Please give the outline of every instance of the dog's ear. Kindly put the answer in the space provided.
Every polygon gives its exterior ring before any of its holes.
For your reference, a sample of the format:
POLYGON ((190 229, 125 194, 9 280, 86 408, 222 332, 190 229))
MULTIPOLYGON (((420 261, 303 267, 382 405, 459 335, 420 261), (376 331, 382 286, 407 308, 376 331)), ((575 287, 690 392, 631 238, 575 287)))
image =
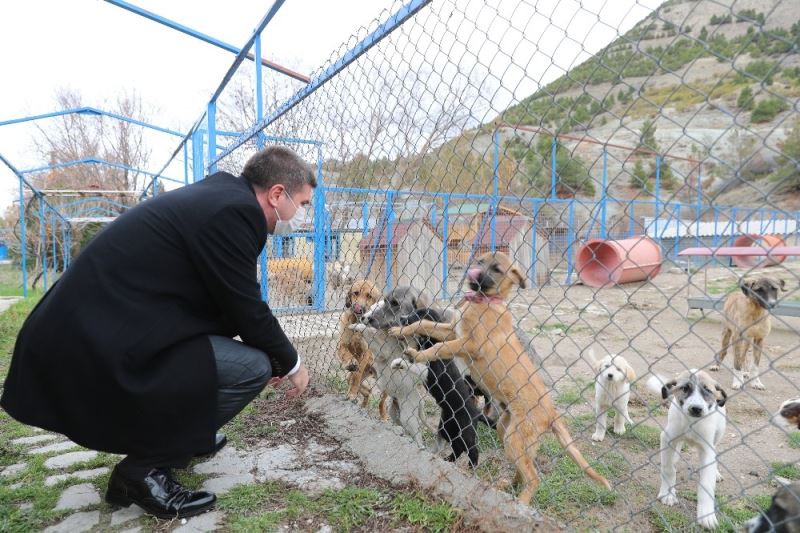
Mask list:
POLYGON ((786 292, 786 282, 784 279, 780 279, 779 281, 780 289, 781 291, 786 292))
POLYGON ((429 308, 432 304, 432 299, 426 291, 420 291, 419 295, 415 298, 412 299, 412 304, 414 307, 414 309, 429 308))
POLYGON ((599 371, 600 361, 596 357, 593 345, 588 349, 587 354, 587 358, 591 366, 595 371, 599 371))
POLYGON ((720 385, 715 383, 714 387, 716 392, 716 402, 719 407, 723 407, 727 400, 727 395, 720 385))
POLYGON ((509 272, 512 276, 517 282, 520 288, 524 289, 527 288, 527 282, 525 277, 522 273, 521 269, 514 263, 509 270, 509 272))
POLYGON ((352 306, 351 291, 348 291, 345 298, 345 302, 344 304, 345 308, 349 309, 352 306))
POLYGON ((752 280, 748 280, 744 278, 740 278, 738 285, 739 287, 745 295, 749 297, 752 293, 751 290, 754 282, 752 280))
POLYGON ((662 398, 667 399, 670 395, 672 393, 672 389, 677 385, 677 379, 673 379, 666 383, 662 387, 662 398))
POLYGON ((370 285, 369 296, 372 304, 377 303, 381 298, 382 294, 380 290, 376 287, 373 284, 371 287, 370 285))
POLYGON ((625 373, 627 380, 629 383, 633 383, 636 379, 636 375, 634 370, 631 365, 626 362, 625 363, 625 373))

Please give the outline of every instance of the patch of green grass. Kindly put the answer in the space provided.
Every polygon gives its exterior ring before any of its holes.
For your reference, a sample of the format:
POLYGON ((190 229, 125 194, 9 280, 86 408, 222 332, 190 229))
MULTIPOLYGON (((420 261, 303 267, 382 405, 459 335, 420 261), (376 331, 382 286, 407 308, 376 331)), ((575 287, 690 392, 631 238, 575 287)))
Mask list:
POLYGON ((477 424, 478 447, 480 452, 482 453, 486 451, 502 449, 502 444, 496 430, 483 424, 477 424))
POLYGON ((556 323, 552 324, 543 324, 539 325, 536 329, 542 332, 552 331, 559 330, 566 333, 570 330, 570 326, 566 324, 562 323, 556 323))
POLYGON ((418 493, 413 495, 401 494, 395 497, 391 503, 393 514, 402 519, 427 531, 438 533, 450 531, 460 516, 459 511, 446 503, 432 503, 418 493))
POLYGON ((0 377, 5 377, 13 348, 18 333, 25 319, 38 302, 41 296, 41 292, 34 294, 30 294, 28 298, 21 300, 13 305, 7 310, 0 315, 0 377))
POLYGON ((773 462, 771 465, 771 472, 773 475, 782 477, 794 480, 800 479, 800 468, 796 464, 790 463, 773 462))
MULTIPOLYGON (((551 470, 542 477, 541 483, 535 497, 537 506, 562 518, 566 519, 572 517, 576 513, 584 513, 586 506, 597 505, 612 505, 618 500, 618 494, 612 490, 607 489, 588 478, 581 468, 569 457, 564 456, 562 451, 562 457, 556 461, 551 470)), ((607 466, 599 463, 590 461, 595 469, 603 475, 609 475, 609 470, 607 466)))
POLYGON ((571 432, 579 432, 593 427, 596 422, 595 413, 586 413, 570 417, 567 415, 567 424, 571 432))
POLYGON ((800 449, 800 431, 796 432, 793 432, 788 435, 789 446, 792 448, 796 449, 800 449))
POLYGON ((349 487, 336 491, 327 491, 318 499, 314 503, 314 507, 317 512, 325 515, 330 524, 340 531, 349 531, 358 526, 374 514, 374 509, 386 498, 379 492, 372 489, 353 487, 349 487))
POLYGON ((651 509, 649 515, 650 524, 654 527, 656 531, 672 533, 678 531, 691 531, 690 525, 694 518, 688 516, 679 509, 665 506, 659 503, 654 505, 651 509))
POLYGON ((568 406, 576 404, 582 400, 581 391, 576 388, 568 388, 561 392, 556 398, 555 403, 561 406, 568 406))
POLYGON ((347 393, 349 386, 346 380, 338 375, 334 374, 330 374, 325 376, 325 381, 328 388, 337 393, 342 394, 347 393))
POLYGON ((660 431, 656 428, 642 424, 638 424, 629 428, 620 438, 632 444, 634 448, 642 451, 660 448, 660 431))
POLYGON ((26 456, 27 468, 12 477, 0 477, 0 531, 27 531, 40 530, 45 526, 69 512, 67 511, 54 511, 53 509, 63 488, 71 483, 65 482, 49 487, 44 486, 44 479, 51 473, 44 466, 45 456, 26 456), (22 503, 31 503, 33 507, 27 510, 21 510, 18 506, 22 503), (16 489, 11 489, 10 484, 21 483, 20 487, 16 489))

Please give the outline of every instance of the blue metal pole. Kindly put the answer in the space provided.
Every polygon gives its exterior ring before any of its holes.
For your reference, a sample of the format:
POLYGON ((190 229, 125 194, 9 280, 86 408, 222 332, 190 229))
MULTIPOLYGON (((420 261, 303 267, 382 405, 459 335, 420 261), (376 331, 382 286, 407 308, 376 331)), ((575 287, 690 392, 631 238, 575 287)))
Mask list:
MULTIPOLYGON (((255 40, 255 53, 256 57, 259 61, 255 61, 256 85, 256 121, 259 122, 263 119, 263 77, 262 66, 260 60, 262 56, 261 39, 261 35, 257 33, 255 40)), ((263 150, 265 143, 263 131, 259 131, 256 141, 259 150, 263 150)))
POLYGON ((209 175, 215 173, 217 168, 216 157, 216 100, 211 100, 208 104, 208 110, 207 114, 208 124, 208 165, 207 167, 209 175))
POLYGON ((719 210, 717 206, 713 206, 714 234, 712 238, 713 247, 716 248, 719 243, 719 233, 718 228, 719 214, 719 210))
POLYGON ((153 179, 152 183, 153 191, 153 196, 154 198, 157 197, 158 193, 158 178, 157 176, 153 179))
MULTIPOLYGON (((255 112, 258 121, 263 115, 263 103, 262 70, 260 61, 255 61, 256 82, 256 93, 255 112)), ((265 246, 260 255, 259 259, 262 273, 261 282, 261 293, 264 301, 268 301, 269 294, 268 279, 268 265, 267 248, 265 246)), ((261 59, 261 36, 259 32, 255 39, 255 54, 257 59, 261 59)), ((264 149, 265 144, 263 134, 256 136, 256 146, 259 151, 264 149)))
POLYGON ((48 270, 47 261, 46 230, 46 218, 44 214, 44 205, 42 196, 38 196, 39 206, 40 236, 40 244, 39 248, 42 253, 42 267, 44 291, 47 291, 47 268, 48 270))
POLYGON ((192 147, 193 155, 192 159, 193 173, 193 182, 201 181, 204 177, 204 130, 198 128, 192 135, 192 147))
POLYGON ((702 176, 701 174, 702 168, 698 166, 697 179, 697 203, 696 226, 696 245, 699 247, 701 244, 700 231, 700 227, 702 212, 703 205, 702 190, 702 176))
POLYGON ((575 238, 575 222, 574 218, 575 212, 574 206, 576 205, 574 199, 570 201, 569 210, 569 221, 567 251, 567 275, 566 284, 570 285, 573 269, 573 245, 575 238))
POLYGON ((493 179, 492 200, 490 204, 490 214, 491 218, 490 235, 490 250, 494 252, 496 248, 496 220, 497 200, 499 184, 498 185, 499 177, 499 130, 495 128, 493 136, 493 179))
POLYGON ((557 178, 557 165, 556 161, 557 155, 557 138, 554 136, 552 140, 551 157, 551 198, 555 199, 557 195, 556 196, 557 178))
POLYGON ((632 237, 634 232, 635 212, 635 203, 633 200, 629 205, 629 211, 628 209, 629 217, 629 222, 628 237, 632 237))
POLYGON ((387 206, 386 211, 387 217, 386 240, 385 268, 386 284, 386 289, 387 291, 392 289, 392 268, 393 252, 392 254, 393 236, 394 210, 393 205, 395 193, 394 191, 388 191, 386 197, 387 206))
POLYGON ((63 266, 62 272, 66 271, 67 265, 67 226, 65 222, 61 224, 62 234, 62 268, 63 266))
POLYGON ((654 232, 656 239, 660 247, 660 237, 658 229, 658 224, 660 204, 660 189, 661 167, 661 156, 657 154, 656 159, 655 193, 654 206, 654 232))
POLYGON ((184 169, 184 185, 189 185, 188 159, 188 143, 184 143, 183 146, 184 169))
POLYGON ((365 200, 362 205, 362 236, 365 240, 368 236, 369 232, 369 209, 367 201, 365 200))
POLYGON ((315 242, 314 251, 313 276, 314 290, 314 308, 321 311, 325 309, 326 305, 325 300, 326 291, 325 276, 325 245, 327 233, 327 229, 325 223, 325 190, 322 171, 323 157, 321 146, 317 146, 317 181, 318 185, 315 190, 314 211, 314 238, 315 242))
POLYGON ((23 297, 27 297, 27 254, 26 231, 26 221, 25 204, 23 183, 22 176, 19 176, 19 213, 21 242, 21 257, 22 279, 23 297))
POLYGON ((443 243, 442 262, 442 299, 449 299, 448 283, 449 271, 448 265, 449 261, 449 248, 448 244, 449 238, 449 198, 445 197, 443 201, 442 228, 442 239, 443 243))
POLYGON ((52 234, 52 242, 53 264, 53 272, 52 279, 55 283, 57 272, 57 226, 56 214, 55 210, 52 210, 52 224, 51 228, 52 234))
POLYGON ((603 145, 602 164, 602 177, 601 214, 601 222, 600 239, 606 239, 607 235, 607 154, 607 147, 603 145))
POLYGON ((733 207, 731 211, 731 224, 730 239, 729 243, 731 246, 734 239, 737 229, 738 222, 737 219, 737 208, 733 207))

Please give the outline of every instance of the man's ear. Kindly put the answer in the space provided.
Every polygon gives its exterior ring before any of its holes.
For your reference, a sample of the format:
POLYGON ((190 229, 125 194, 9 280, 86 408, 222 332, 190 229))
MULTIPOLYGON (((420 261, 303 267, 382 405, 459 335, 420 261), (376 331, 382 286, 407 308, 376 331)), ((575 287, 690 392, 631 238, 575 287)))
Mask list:
POLYGON ((664 399, 668 398, 671 394, 672 393, 672 389, 677 385, 677 381, 678 380, 674 379, 664 384, 662 388, 662 398, 664 399))
POLYGON ((510 268, 509 272, 514 278, 517 282, 519 286, 523 289, 527 288, 527 284, 526 279, 523 275, 519 267, 515 264, 510 268))

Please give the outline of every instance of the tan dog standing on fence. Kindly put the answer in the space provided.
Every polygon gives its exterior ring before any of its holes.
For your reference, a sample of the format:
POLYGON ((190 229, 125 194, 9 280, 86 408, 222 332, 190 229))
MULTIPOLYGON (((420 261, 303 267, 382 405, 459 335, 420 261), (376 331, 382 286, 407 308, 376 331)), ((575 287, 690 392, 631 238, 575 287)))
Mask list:
MULTIPOLYGON (((370 281, 365 279, 355 281, 349 289, 345 299, 345 311, 342 315, 340 322, 340 332, 337 350, 337 355, 345 368, 349 371, 347 399, 355 402, 360 393, 362 400, 362 407, 366 407, 372 390, 363 382, 372 367, 373 355, 361 333, 350 328, 351 325, 358 323, 362 315, 382 297, 381 291, 370 281)), ((386 395, 382 394, 379 405, 380 418, 387 418, 385 405, 386 395)))
POLYGON ((740 389, 744 384, 745 374, 749 374, 753 388, 764 391, 765 387, 759 378, 758 366, 763 352, 763 342, 771 330, 771 319, 769 310, 775 307, 779 291, 785 291, 785 280, 776 281, 765 276, 751 280, 740 280, 739 285, 741 290, 730 294, 726 299, 723 310, 724 327, 721 350, 710 371, 717 371, 728 352, 729 347, 733 342, 734 362, 732 389, 740 389), (747 357, 748 349, 752 344, 752 360, 748 362, 747 357))
POLYGON ((540 480, 535 465, 535 457, 543 434, 551 429, 567 453, 592 479, 610 489, 610 483, 592 468, 575 445, 564 421, 557 412, 549 393, 527 353, 514 332, 514 319, 505 302, 514 284, 525 289, 525 278, 509 256, 501 252, 483 254, 477 261, 476 266, 468 271, 469 286, 472 290, 456 308, 461 313, 450 323, 423 321, 390 330, 395 336, 425 335, 443 341, 430 348, 420 352, 410 348, 405 351, 414 361, 421 362, 460 357, 465 360, 472 378, 479 386, 506 407, 497 426, 508 460, 516 466, 516 478, 524 483, 517 500, 528 504, 536 491, 540 480))

